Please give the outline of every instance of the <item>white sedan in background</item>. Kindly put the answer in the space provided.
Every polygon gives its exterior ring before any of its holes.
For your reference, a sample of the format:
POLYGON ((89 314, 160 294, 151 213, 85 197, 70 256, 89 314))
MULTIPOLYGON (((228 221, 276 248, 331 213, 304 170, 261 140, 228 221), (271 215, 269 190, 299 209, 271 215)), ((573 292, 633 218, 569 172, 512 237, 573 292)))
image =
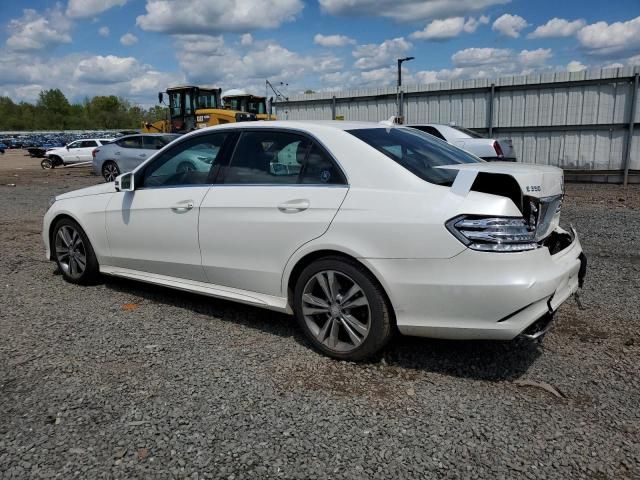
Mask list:
POLYGON ((563 172, 556 167, 481 161, 468 153, 410 128, 369 123, 274 121, 237 123, 199 130, 172 142, 131 172, 120 176, 114 181, 57 196, 44 218, 43 235, 47 258, 56 261, 66 281, 83 284, 95 281, 99 273, 128 278, 294 314, 312 345, 333 358, 359 360, 379 352, 397 328, 401 334, 456 339, 512 339, 521 334, 535 339, 546 332, 556 309, 579 288, 587 265, 575 232, 558 227, 563 187, 563 172), (185 170, 178 167, 189 152, 202 156, 205 149, 215 157, 207 170, 185 170))
POLYGON ((441 124, 412 124, 407 126, 411 127, 432 135, 469 152, 486 161, 507 161, 516 162, 516 156, 511 139, 505 138, 501 139, 487 138, 471 130, 452 124, 447 125, 441 124))

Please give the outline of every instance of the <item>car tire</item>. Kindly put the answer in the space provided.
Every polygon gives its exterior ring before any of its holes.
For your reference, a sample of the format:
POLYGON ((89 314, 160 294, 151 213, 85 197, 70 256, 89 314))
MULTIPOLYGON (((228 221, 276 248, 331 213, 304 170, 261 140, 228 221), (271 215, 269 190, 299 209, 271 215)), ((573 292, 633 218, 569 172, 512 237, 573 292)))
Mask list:
POLYGON ((52 169, 53 167, 53 162, 48 158, 46 158, 41 161, 41 168, 44 169, 52 169))
POLYGON ((383 349, 392 336, 392 309, 384 291, 372 274, 356 261, 338 256, 323 258, 313 262, 302 271, 297 280, 294 291, 294 311, 297 320, 311 344, 318 350, 331 357, 342 360, 359 361, 372 357, 383 349))
POLYGON ((93 284, 97 279, 99 275, 99 266, 96 255, 88 238, 82 228, 73 220, 69 218, 63 218, 56 223, 53 232, 51 243, 51 247, 55 261, 65 280, 71 283, 86 285, 93 284))
POLYGON ((107 183, 115 181, 115 178, 120 175, 120 171, 117 164, 113 161, 109 160, 104 163, 101 170, 103 177, 107 183))

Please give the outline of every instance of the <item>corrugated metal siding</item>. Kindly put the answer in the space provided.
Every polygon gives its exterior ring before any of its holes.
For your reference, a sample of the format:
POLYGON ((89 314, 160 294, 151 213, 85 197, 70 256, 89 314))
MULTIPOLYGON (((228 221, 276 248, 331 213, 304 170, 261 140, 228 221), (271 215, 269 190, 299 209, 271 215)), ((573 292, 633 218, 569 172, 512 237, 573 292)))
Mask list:
MULTIPOLYGON (((435 83, 426 85, 410 85, 402 88, 405 92, 404 110, 406 123, 456 123, 470 128, 487 129, 489 125, 490 86, 493 82, 496 86, 493 107, 493 120, 494 136, 512 138, 517 155, 520 161, 555 165, 567 168, 606 170, 623 168, 632 99, 633 82, 629 78, 640 71, 640 67, 574 72, 551 72, 526 76, 501 77, 495 80, 479 79, 435 83), (596 82, 587 84, 581 81, 596 82)), ((395 87, 381 87, 295 96, 288 101, 276 104, 279 118, 295 120, 332 118, 332 97, 336 97, 336 114, 347 120, 376 121, 385 120, 397 114, 395 87)), ((636 126, 630 148, 630 169, 640 169, 640 126, 636 126)), ((633 121, 640 122, 640 99, 637 100, 633 121)))

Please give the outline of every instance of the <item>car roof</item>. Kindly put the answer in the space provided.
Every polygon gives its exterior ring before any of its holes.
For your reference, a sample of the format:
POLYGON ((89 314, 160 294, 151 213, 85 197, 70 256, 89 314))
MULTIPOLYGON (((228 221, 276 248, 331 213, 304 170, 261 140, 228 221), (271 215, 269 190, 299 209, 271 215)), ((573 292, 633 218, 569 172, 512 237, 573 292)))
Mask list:
MULTIPOLYGON (((379 128, 389 128, 390 126, 376 122, 347 121, 327 120, 276 120, 272 121, 259 121, 237 122, 214 126, 196 130, 192 133, 200 132, 212 129, 241 128, 242 129, 267 128, 289 128, 312 131, 330 129, 346 131, 349 130, 379 128)), ((402 127, 404 125, 394 125, 391 128, 402 127)))

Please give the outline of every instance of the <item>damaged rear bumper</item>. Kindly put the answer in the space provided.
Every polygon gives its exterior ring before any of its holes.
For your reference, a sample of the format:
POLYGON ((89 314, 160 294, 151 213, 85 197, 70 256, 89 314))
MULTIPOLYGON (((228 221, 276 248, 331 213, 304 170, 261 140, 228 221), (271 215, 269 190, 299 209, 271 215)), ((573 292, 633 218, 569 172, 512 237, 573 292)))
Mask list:
POLYGON ((586 259, 575 231, 568 232, 558 228, 544 246, 535 250, 508 254, 474 251, 469 249, 450 259, 371 259, 365 262, 384 282, 395 311, 398 329, 406 335, 453 339, 477 339, 510 340, 522 334, 538 337, 544 334, 559 306, 577 291, 586 273, 586 259))

